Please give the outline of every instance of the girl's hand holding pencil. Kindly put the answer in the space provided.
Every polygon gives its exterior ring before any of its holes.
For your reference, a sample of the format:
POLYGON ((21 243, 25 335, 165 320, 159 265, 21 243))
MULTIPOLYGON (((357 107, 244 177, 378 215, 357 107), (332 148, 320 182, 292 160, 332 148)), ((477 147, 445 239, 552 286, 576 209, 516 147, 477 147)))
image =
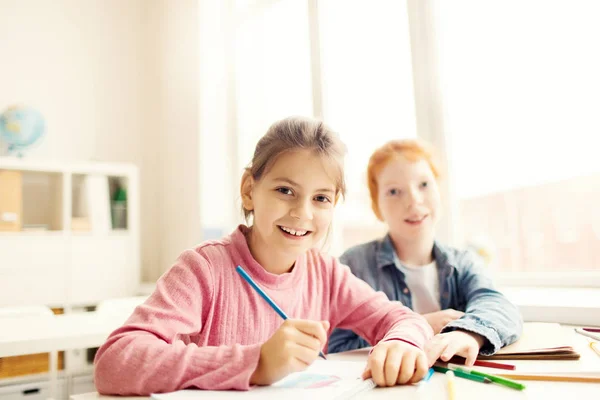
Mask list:
POLYGON ((268 385, 275 382, 291 373, 304 370, 318 358, 321 351, 327 340, 327 333, 329 326, 329 321, 315 321, 292 319, 287 319, 270 338, 261 346, 259 363, 250 380, 250 384, 263 385, 268 385))

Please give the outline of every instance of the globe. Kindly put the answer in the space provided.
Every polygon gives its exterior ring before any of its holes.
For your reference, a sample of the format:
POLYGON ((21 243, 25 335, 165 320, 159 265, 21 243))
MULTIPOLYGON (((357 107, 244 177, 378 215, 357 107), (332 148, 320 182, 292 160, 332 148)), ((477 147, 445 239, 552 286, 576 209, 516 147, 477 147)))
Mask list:
POLYGON ((9 154, 16 152, 17 156, 22 157, 22 151, 30 147, 44 135, 45 131, 45 124, 42 115, 36 110, 30 107, 14 106, 9 108, 0 115, 0 142, 4 142, 8 149, 9 154))

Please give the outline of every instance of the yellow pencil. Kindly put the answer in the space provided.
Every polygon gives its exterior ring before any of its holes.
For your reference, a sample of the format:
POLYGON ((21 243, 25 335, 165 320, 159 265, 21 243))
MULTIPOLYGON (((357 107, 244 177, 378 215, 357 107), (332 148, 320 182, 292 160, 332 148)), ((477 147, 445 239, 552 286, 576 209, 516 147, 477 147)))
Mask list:
POLYGON ((600 356, 600 348, 598 346, 598 342, 596 342, 590 341, 589 346, 590 344, 590 347, 594 352, 600 356))
POLYGON ((450 370, 445 373, 447 378, 447 386, 448 400, 455 400, 456 398, 455 396, 454 375, 453 371, 450 370))

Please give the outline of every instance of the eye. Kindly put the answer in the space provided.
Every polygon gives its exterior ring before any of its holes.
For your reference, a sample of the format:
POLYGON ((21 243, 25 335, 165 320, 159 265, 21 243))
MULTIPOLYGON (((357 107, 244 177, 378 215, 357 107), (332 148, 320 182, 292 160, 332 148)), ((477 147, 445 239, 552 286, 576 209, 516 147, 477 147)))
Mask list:
POLYGON ((387 193, 390 196, 395 196, 401 194, 401 191, 399 189, 393 188, 391 189, 389 189, 387 193))
POLYGON ((421 187, 424 188, 428 187, 429 183, 427 181, 423 181, 421 184, 421 187))
POLYGON ((280 187, 275 190, 285 195, 293 195, 293 191, 289 188, 285 187, 280 187))
POLYGON ((330 203, 331 201, 332 200, 328 197, 324 195, 317 195, 315 198, 316 201, 324 203, 330 203))

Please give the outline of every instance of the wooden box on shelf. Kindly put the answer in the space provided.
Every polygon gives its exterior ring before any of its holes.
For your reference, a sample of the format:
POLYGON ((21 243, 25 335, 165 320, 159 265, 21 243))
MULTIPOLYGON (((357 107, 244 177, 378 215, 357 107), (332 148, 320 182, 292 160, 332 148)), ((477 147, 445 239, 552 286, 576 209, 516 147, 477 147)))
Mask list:
MULTIPOLYGON (((7 357, 0 357, 0 379, 18 377, 33 374, 49 373, 49 353, 39 353, 35 354, 7 357)), ((58 354, 57 366, 58 370, 64 370, 65 365, 64 360, 64 352, 60 351, 58 354)), ((64 310, 61 308, 55 308, 51 310, 55 314, 63 314, 64 310)))
MULTIPOLYGON (((40 353, 35 354, 0 358, 0 379, 9 378, 33 374, 49 373, 49 357, 48 353, 40 353)), ((59 352, 58 357, 58 370, 64 370, 64 352, 59 352)))
POLYGON ((0 170, 0 231, 20 231, 22 227, 22 175, 20 171, 6 170, 0 170))

